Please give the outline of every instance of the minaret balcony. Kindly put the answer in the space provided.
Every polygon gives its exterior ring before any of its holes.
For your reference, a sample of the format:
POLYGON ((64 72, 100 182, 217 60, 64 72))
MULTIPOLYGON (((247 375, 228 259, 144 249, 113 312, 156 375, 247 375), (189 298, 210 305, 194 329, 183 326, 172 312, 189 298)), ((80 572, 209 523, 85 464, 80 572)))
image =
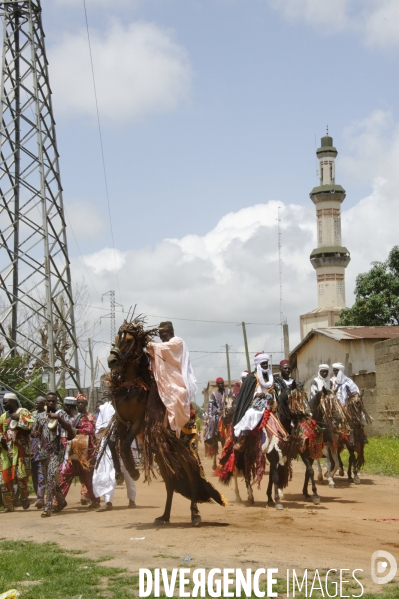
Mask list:
POLYGON ((314 268, 316 269, 324 266, 347 267, 350 261, 350 254, 347 248, 340 246, 327 246, 325 247, 320 247, 313 250, 310 256, 310 260, 314 268))
POLYGON ((346 196, 346 192, 342 186, 335 184, 328 184, 314 187, 309 195, 314 204, 316 205, 321 202, 330 201, 336 201, 342 203, 346 196))

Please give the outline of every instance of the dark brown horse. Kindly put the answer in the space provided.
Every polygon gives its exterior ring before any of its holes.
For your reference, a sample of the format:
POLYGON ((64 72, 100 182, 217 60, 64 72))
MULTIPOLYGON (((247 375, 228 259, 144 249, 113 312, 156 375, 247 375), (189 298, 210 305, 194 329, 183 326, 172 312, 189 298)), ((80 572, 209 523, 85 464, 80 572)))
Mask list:
POLYGON ((174 492, 178 492, 191 501, 191 521, 194 526, 199 526, 201 519, 197 504, 214 500, 222 506, 227 502, 205 477, 195 446, 196 436, 182 433, 180 438, 168 427, 164 426, 165 408, 159 396, 156 384, 149 368, 149 359, 145 349, 147 345, 158 332, 158 329, 144 330, 144 319, 139 317, 131 322, 124 321, 119 330, 108 360, 110 370, 109 383, 111 397, 115 410, 115 416, 108 436, 115 430, 117 441, 117 450, 132 479, 137 480, 139 473, 134 463, 130 449, 131 444, 139 433, 143 435, 145 477, 149 482, 154 475, 154 457, 166 486, 167 498, 164 513, 155 520, 155 524, 168 523, 170 519, 171 506, 174 492))

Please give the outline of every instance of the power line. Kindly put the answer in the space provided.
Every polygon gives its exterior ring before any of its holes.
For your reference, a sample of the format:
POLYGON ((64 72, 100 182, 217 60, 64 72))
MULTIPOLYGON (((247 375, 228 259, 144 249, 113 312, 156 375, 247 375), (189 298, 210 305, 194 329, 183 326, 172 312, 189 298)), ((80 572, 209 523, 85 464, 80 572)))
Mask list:
MULTIPOLYGON (((168 318, 172 320, 195 322, 213 323, 222 324, 242 325, 242 322, 230 321, 208 320, 199 319, 195 319, 175 317, 164 315, 155 315, 147 314, 146 316, 153 318, 168 318)), ((271 326, 279 326, 281 323, 272 323, 250 322, 245 322, 246 325, 271 326)), ((83 305, 88 308, 91 308, 105 311, 107 308, 102 307, 83 304, 75 304, 78 305, 83 305)))
POLYGON ((110 205, 108 185, 106 170, 105 159, 102 135, 97 93, 97 89, 95 79, 94 68, 90 36, 86 4, 86 0, 83 0, 84 9, 87 33, 90 57, 92 75, 95 100, 100 143, 104 178, 109 218, 111 235, 114 257, 115 269, 120 301, 121 299, 121 293, 120 289, 116 258, 116 253, 114 239, 113 229, 110 205))

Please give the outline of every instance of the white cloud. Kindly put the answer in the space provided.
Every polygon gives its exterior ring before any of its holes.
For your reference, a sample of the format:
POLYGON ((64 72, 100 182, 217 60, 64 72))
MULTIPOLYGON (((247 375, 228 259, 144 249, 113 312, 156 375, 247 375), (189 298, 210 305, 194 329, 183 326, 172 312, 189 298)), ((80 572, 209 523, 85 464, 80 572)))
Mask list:
POLYGON ((82 237, 93 239, 98 239, 104 230, 104 222, 96 206, 90 202, 78 201, 74 201, 66 203, 67 225, 72 227, 74 233, 77 238, 82 237))
MULTIPOLYGON (((95 74, 98 100, 101 117, 110 121, 126 121, 154 113, 161 113, 173 110, 188 97, 192 75, 192 69, 185 50, 173 40, 171 33, 160 28, 154 24, 143 22, 133 22, 126 26, 114 21, 107 32, 103 34, 91 28, 91 43, 95 74)), ((80 115, 95 116, 95 104, 88 43, 86 30, 82 29, 76 33, 64 35, 59 42, 49 47, 49 56, 52 72, 52 83, 57 111, 72 116, 80 115)))
POLYGON ((390 47, 399 45, 399 6, 397 0, 268 0, 271 7, 277 10, 286 18, 292 20, 301 20, 319 29, 323 36, 339 31, 345 30, 351 33, 355 32, 361 36, 366 44, 373 47, 390 47))
MULTIPOLYGON (((194 369, 201 384, 218 375, 226 376, 224 345, 230 343, 233 352, 243 352, 241 322, 275 324, 279 322, 279 277, 277 243, 277 207, 281 206, 283 257, 283 308, 289 322, 291 349, 299 340, 299 315, 317 307, 316 276, 308 258, 316 243, 315 206, 309 201, 306 206, 270 201, 227 214, 205 235, 187 235, 180 239, 166 239, 153 248, 143 248, 120 254, 118 277, 123 296, 119 299, 113 267, 113 251, 107 248, 84 259, 92 270, 94 283, 100 294, 113 288, 117 291, 117 300, 126 307, 137 304, 137 311, 149 315, 149 324, 156 324, 165 316, 175 318, 176 333, 185 338, 192 353, 194 369), (196 350, 218 351, 222 353, 203 355, 196 350), (195 319, 220 322, 195 322, 195 319)), ((395 166, 399 161, 399 129, 388 114, 377 111, 361 122, 354 123, 347 131, 351 157, 340 156, 338 165, 340 182, 353 181, 360 177, 373 191, 354 206, 347 209, 343 206, 343 244, 350 250, 352 259, 346 273, 347 304, 352 304, 356 274, 368 270, 372 261, 386 259, 389 251, 398 242, 396 221, 399 174, 395 166)), ((280 330, 279 326, 249 325, 247 329, 251 354, 263 349, 272 353, 274 361, 280 360, 280 330)), ((244 353, 231 353, 232 376, 236 378, 245 367, 244 353)), ((73 265, 75 276, 86 275, 80 262, 73 265)), ((108 322, 102 321, 103 338, 109 341, 108 322)), ((119 324, 123 315, 117 315, 119 324)), ((98 310, 96 315, 105 313, 98 310)))
MULTIPOLYGON (((118 271, 122 268, 125 262, 125 254, 118 250, 106 247, 99 251, 89 255, 84 256, 83 259, 86 266, 92 269, 93 273, 97 275, 102 275, 106 273, 118 271)), ((80 258, 81 262, 82 258, 80 258)))

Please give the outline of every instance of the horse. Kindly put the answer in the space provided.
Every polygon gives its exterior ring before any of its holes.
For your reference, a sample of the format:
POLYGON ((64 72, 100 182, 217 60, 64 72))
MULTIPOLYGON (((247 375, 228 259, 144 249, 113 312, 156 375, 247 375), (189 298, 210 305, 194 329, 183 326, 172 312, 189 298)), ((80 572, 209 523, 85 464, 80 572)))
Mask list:
POLYGON ((282 448, 288 439, 288 434, 280 421, 283 417, 281 410, 281 406, 273 401, 273 407, 276 411, 276 415, 269 409, 265 410, 261 420, 257 427, 246 436, 242 451, 235 451, 233 435, 229 438, 223 450, 218 467, 215 473, 224 484, 228 485, 232 477, 234 476, 236 501, 241 502, 237 481, 239 472, 243 473, 248 495, 248 503, 253 505, 254 501, 252 486, 256 482, 259 487, 266 468, 266 459, 269 463, 269 479, 266 493, 268 506, 280 510, 284 509, 279 496, 279 486, 287 486, 290 473, 290 460, 289 451, 284 456, 282 448))
MULTIPOLYGON (((166 487, 167 495, 164 513, 153 522, 157 525, 169 523, 174 491, 179 493, 190 500, 191 521, 193 526, 199 526, 201 519, 197 503, 214 501, 224 506, 227 502, 206 478, 195 446, 196 434, 182 434, 179 439, 169 427, 164 426, 165 410, 149 367, 149 359, 145 349, 154 336, 158 334, 158 329, 144 330, 145 320, 141 317, 137 317, 130 322, 124 321, 117 334, 114 345, 108 358, 108 365, 110 369, 109 382, 109 389, 115 411, 115 415, 105 436, 104 448, 114 432, 117 439, 117 451, 130 475, 136 481, 140 474, 136 467, 130 449, 132 443, 139 433, 143 435, 145 481, 151 482, 151 475, 156 476, 154 469, 154 457, 166 487)), ((101 458, 101 453, 98 457, 98 463, 101 458)))
POLYGON ((227 393, 224 397, 223 402, 222 409, 220 414, 213 414, 208 422, 207 429, 205 433, 205 452, 207 456, 213 458, 213 469, 215 470, 217 466, 217 458, 219 451, 219 443, 221 444, 222 450, 230 433, 230 427, 233 417, 235 406, 235 398, 231 393, 227 393), (216 423, 215 420, 215 416, 219 416, 216 423), (208 435, 212 433, 211 437, 208 435))
MULTIPOLYGON (((344 469, 340 453, 344 448, 348 448, 349 456, 348 470, 347 474, 349 483, 360 484, 360 480, 358 472, 364 464, 364 446, 367 441, 364 431, 364 425, 372 423, 372 419, 365 410, 362 399, 364 391, 351 393, 349 391, 347 397, 345 404, 342 408, 343 417, 341 421, 344 425, 330 431, 330 441, 326 448, 325 454, 326 454, 327 475, 330 487, 335 488, 334 477, 338 469, 340 476, 344 476, 344 469)), ((329 393, 333 395, 336 401, 339 401, 331 390, 329 393)))

